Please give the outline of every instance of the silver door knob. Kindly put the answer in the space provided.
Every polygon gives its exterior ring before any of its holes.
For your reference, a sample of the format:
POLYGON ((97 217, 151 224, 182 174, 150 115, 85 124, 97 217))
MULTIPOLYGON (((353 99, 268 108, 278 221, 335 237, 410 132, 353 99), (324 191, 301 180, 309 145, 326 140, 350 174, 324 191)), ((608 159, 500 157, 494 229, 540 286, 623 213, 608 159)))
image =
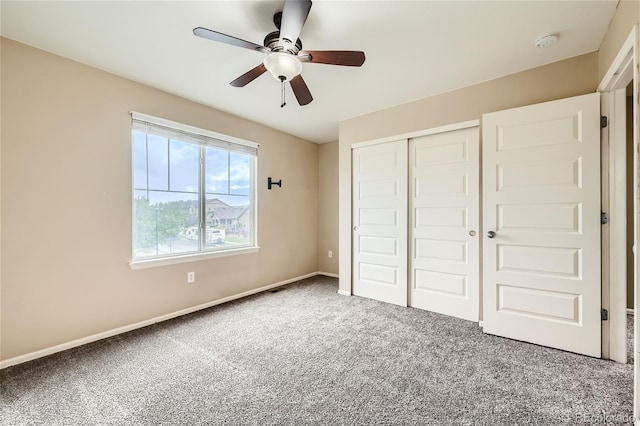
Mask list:
POLYGON ((471 235, 472 237, 476 235, 476 231, 474 230, 470 230, 469 233, 470 237, 471 235))
POLYGON ((358 230, 358 226, 354 226, 353 230, 356 231, 358 230))
POLYGON ((494 238, 496 235, 497 234, 493 231, 488 231, 487 233, 487 237, 490 238, 494 238))

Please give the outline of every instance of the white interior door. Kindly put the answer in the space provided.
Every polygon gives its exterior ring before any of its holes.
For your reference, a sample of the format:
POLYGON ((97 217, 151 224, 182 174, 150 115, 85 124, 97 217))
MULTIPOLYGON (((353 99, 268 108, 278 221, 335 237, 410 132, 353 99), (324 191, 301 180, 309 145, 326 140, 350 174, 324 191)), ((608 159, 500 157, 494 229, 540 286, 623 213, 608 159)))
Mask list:
POLYGON ((409 185, 410 201, 410 256, 411 262, 410 271, 409 302, 410 306, 478 322, 479 308, 479 204, 479 127, 465 129, 410 139, 409 152, 410 181, 409 185))
POLYGON ((484 332, 597 357, 601 354, 600 163, 599 93, 488 114, 483 116, 483 263, 483 320, 484 332))
POLYGON ((408 167, 407 150, 407 139, 353 149, 353 263, 353 294, 403 306, 407 306, 407 171, 408 167))

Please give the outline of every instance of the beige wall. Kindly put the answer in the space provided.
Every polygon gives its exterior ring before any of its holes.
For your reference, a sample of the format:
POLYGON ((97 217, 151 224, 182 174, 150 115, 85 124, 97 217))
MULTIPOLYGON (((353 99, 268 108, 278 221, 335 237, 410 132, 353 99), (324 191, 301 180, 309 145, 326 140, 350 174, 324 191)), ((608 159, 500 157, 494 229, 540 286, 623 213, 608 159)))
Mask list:
POLYGON ((573 96, 595 91, 597 74, 597 53, 594 52, 486 82, 376 112, 340 122, 339 137, 341 146, 345 141, 351 143, 398 135, 453 123, 477 119, 484 113, 573 96))
POLYGON ((318 257, 319 271, 335 274, 338 274, 338 141, 319 145, 318 159, 319 189, 319 196, 318 203, 319 211, 318 234, 318 257), (333 252, 333 257, 329 259, 328 254, 329 249, 333 252))
POLYGON ((340 253, 339 264, 341 292, 351 292, 351 143, 377 139, 480 118, 484 113, 537 103, 594 92, 598 81, 598 54, 594 52, 486 82, 344 121, 339 124, 339 245, 340 253))
POLYGON ((628 36, 634 25, 638 23, 640 15, 640 2, 637 0, 622 0, 618 3, 616 11, 609 25, 607 32, 604 37, 599 50, 598 69, 598 82, 600 82, 611 65, 620 48, 628 36))
POLYGON ((1 112, 2 128, 1 183, 2 229, 1 252, 1 360, 13 357, 296 277, 318 271, 318 145, 125 79, 35 49, 3 38, 1 42, 1 112), (131 170, 130 109, 260 143, 258 174, 258 211, 260 252, 256 253, 134 271, 127 266, 131 255, 131 170), (283 187, 266 191, 267 175, 283 181, 283 187), (196 284, 186 285, 186 272, 196 271, 196 284))

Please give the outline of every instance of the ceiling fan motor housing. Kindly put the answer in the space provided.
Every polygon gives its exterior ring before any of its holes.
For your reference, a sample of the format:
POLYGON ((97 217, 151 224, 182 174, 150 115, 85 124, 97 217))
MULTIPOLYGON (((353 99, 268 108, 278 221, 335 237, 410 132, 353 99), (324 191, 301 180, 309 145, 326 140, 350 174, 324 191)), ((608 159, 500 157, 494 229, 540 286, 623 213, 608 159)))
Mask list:
POLYGON ((274 52, 284 52, 289 53, 293 55, 297 55, 300 50, 302 50, 302 41, 298 38, 295 43, 287 43, 284 46, 280 41, 280 31, 275 31, 268 34, 267 35, 264 40, 264 46, 274 52))

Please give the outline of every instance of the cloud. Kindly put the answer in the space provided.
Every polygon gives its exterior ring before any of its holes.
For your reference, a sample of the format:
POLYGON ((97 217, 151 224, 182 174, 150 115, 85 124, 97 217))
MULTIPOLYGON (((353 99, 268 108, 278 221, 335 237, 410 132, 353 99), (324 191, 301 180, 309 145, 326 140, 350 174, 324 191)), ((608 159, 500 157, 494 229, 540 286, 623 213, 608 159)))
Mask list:
MULTIPOLYGON (((195 144, 153 135, 147 135, 143 132, 133 131, 134 160, 134 188, 145 189, 158 190, 184 191, 194 193, 198 191, 199 158, 200 146, 195 144)), ((206 192, 221 194, 249 195, 251 186, 251 171, 252 157, 246 154, 227 151, 223 149, 208 147, 205 150, 205 175, 206 192)))

